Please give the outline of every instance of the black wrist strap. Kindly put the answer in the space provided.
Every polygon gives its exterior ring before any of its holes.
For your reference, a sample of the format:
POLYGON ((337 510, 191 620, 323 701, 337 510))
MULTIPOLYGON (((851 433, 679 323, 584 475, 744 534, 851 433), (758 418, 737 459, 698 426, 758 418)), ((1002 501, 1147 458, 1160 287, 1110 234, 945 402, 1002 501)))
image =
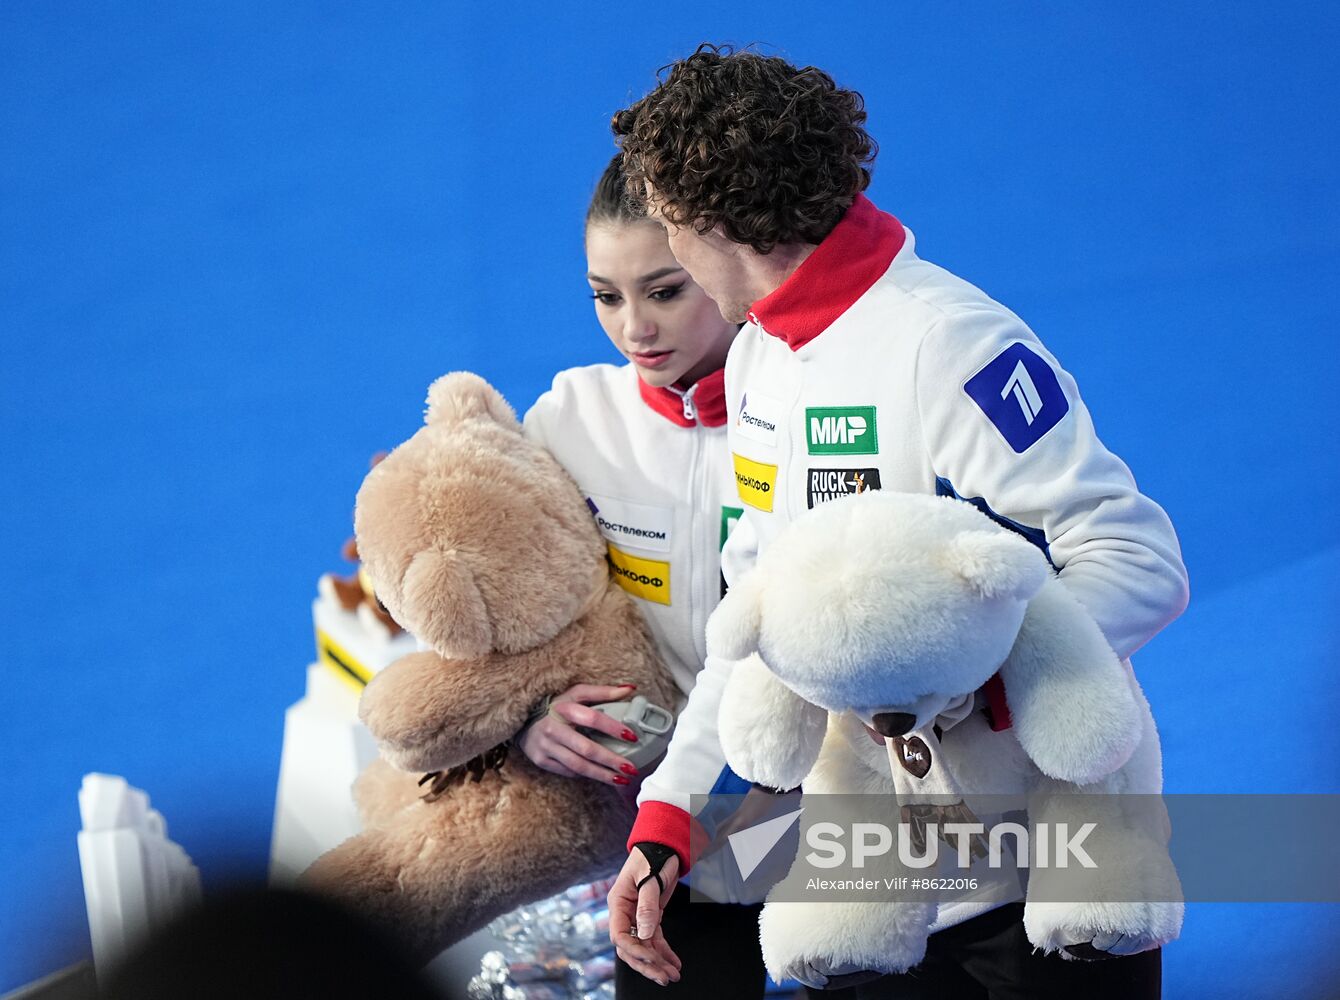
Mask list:
POLYGON ((661 892, 665 892, 665 885, 661 878, 660 873, 670 858, 678 856, 673 849, 662 844, 648 841, 634 843, 633 847, 640 851, 647 860, 650 866, 650 873, 635 884, 639 891, 650 879, 655 879, 661 892))

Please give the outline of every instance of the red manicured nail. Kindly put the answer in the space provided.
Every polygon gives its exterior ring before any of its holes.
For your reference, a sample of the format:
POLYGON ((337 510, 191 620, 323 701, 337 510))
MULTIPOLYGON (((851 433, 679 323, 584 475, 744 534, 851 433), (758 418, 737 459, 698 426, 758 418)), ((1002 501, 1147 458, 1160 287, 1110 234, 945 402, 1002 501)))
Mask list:
POLYGON ((621 776, 616 775, 611 780, 616 784, 623 785, 627 785, 630 783, 628 778, 621 776))
POLYGON ((621 735, 624 740, 630 742, 637 742, 638 738, 634 732, 629 729, 625 729, 621 735))
POLYGON ((621 684, 616 686, 619 688, 634 689, 638 686, 634 684, 621 684))
POLYGON ((626 774, 631 775, 635 775, 638 773, 637 768, 626 762, 620 765, 620 769, 626 774))

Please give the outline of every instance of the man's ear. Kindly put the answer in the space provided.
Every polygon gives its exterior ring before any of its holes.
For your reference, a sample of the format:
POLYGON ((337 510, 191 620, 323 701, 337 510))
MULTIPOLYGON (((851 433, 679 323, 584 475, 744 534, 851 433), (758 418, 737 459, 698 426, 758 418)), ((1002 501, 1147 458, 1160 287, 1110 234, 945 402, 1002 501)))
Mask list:
POLYGON ((761 601, 764 582, 757 570, 751 570, 732 586, 709 618, 706 630, 707 647, 710 654, 730 660, 740 660, 757 650, 761 625, 761 601))
POLYGON ((952 572, 965 581, 984 598, 1011 597, 1020 600, 1028 600, 1036 594, 1050 573, 1045 558, 1037 548, 1019 536, 1005 530, 973 530, 961 533, 950 541, 943 555, 944 560, 952 572))

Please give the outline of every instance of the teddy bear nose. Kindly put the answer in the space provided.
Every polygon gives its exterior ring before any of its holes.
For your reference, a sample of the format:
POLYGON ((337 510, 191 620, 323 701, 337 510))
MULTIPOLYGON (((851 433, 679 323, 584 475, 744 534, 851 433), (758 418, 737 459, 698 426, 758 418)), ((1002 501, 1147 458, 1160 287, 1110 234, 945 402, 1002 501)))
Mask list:
POLYGON ((911 713, 893 712, 875 714, 872 719, 873 727, 877 732, 886 737, 890 738, 904 735, 915 727, 917 717, 911 713))

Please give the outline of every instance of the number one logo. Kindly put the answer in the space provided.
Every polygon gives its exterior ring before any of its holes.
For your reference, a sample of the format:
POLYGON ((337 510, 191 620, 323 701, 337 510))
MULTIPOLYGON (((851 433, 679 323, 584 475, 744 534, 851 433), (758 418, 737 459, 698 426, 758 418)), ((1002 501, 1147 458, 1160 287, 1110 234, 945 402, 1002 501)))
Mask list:
POLYGON ((1022 411, 1027 424, 1031 426, 1044 405, 1037 388, 1021 359, 1014 369, 1000 395, 1003 400, 1013 393, 1022 411))

